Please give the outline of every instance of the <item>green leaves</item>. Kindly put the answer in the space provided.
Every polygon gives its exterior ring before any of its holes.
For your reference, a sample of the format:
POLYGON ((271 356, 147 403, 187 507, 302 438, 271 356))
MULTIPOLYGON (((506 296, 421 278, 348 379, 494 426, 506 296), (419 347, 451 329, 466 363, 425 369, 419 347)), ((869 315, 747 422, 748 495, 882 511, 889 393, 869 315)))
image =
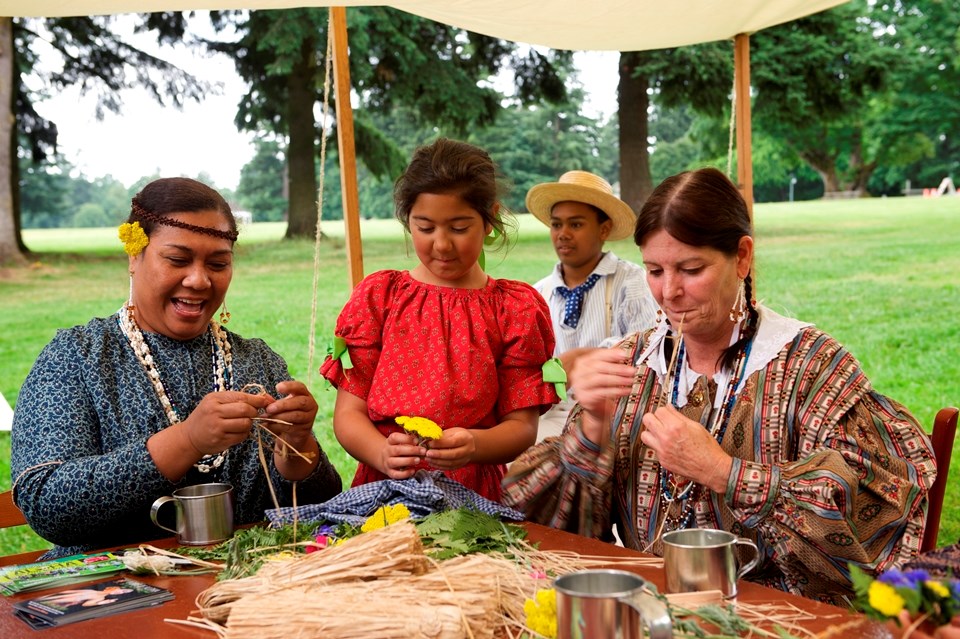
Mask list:
POLYGON ((468 508, 454 509, 431 514, 416 524, 426 551, 436 559, 445 559, 459 555, 477 552, 508 552, 510 547, 525 538, 527 532, 521 526, 502 522, 496 517, 468 508))

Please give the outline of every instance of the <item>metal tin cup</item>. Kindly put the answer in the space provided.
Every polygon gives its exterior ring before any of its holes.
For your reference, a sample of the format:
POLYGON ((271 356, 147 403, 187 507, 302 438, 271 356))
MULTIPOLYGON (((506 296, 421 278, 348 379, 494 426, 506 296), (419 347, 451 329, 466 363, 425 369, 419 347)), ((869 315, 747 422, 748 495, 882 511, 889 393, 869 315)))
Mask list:
POLYGON ((557 639, 639 639, 645 636, 655 639, 669 639, 673 636, 671 619, 664 604, 651 595, 644 593, 645 580, 636 574, 619 570, 585 570, 561 576, 554 581, 557 603, 557 639))
POLYGON ((736 597, 738 580, 756 566, 759 560, 759 550, 753 542, 726 531, 713 529, 686 529, 668 532, 662 536, 664 565, 667 593, 696 592, 711 590, 719 590, 725 598, 736 597), (736 546, 746 546, 752 549, 752 560, 739 567, 735 550, 736 546))
POLYGON ((224 483, 209 483, 189 486, 175 490, 172 495, 158 498, 151 507, 150 516, 154 524, 176 534, 178 543, 185 545, 207 545, 221 542, 232 536, 234 515, 232 486, 224 483), (158 514, 161 507, 168 503, 173 503, 176 510, 176 530, 158 522, 158 514))

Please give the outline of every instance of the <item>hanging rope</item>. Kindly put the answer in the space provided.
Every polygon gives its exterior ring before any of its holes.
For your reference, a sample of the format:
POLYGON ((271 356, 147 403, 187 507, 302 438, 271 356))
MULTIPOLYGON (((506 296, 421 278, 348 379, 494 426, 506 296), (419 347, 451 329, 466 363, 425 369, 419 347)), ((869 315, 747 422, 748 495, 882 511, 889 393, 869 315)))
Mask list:
POLYGON ((729 178, 733 179, 732 170, 732 163, 735 131, 736 125, 736 103, 737 99, 736 90, 736 67, 733 74, 733 85, 731 93, 731 109, 729 126, 728 156, 726 173, 729 178))
POLYGON ((328 12, 328 18, 327 45, 325 55, 325 72, 321 129, 320 158, 320 165, 317 212, 317 220, 315 236, 311 313, 308 344, 308 364, 307 387, 311 386, 314 364, 316 333, 317 307, 317 295, 319 279, 319 267, 322 230, 323 190, 324 192, 327 130, 327 124, 329 113, 329 105, 330 85, 333 51, 333 25, 332 12, 328 12))

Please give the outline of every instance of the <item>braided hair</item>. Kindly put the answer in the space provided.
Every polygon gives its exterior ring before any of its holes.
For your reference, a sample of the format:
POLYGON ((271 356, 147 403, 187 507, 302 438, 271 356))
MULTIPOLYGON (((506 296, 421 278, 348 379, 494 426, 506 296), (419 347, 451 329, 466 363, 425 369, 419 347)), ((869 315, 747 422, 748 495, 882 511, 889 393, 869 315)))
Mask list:
POLYGON ((236 242, 238 233, 236 220, 228 203, 216 190, 199 181, 183 177, 157 179, 147 184, 131 200, 131 212, 127 222, 138 222, 149 237, 157 224, 171 226, 236 242), (171 214, 204 212, 215 211, 223 215, 229 227, 227 231, 195 225, 170 217, 171 214))
MULTIPOLYGON (((694 171, 686 171, 668 178, 657 187, 646 201, 638 215, 634 235, 634 242, 639 248, 652 233, 663 230, 678 241, 692 246, 713 248, 728 256, 736 256, 741 238, 753 235, 753 226, 745 201, 740 192, 724 173, 714 168, 704 168, 694 171)), ((744 281, 744 290, 747 303, 747 316, 742 328, 740 339, 721 354, 719 364, 724 368, 731 369, 738 355, 755 336, 759 322, 759 316, 755 302, 753 272, 752 266, 744 281)))

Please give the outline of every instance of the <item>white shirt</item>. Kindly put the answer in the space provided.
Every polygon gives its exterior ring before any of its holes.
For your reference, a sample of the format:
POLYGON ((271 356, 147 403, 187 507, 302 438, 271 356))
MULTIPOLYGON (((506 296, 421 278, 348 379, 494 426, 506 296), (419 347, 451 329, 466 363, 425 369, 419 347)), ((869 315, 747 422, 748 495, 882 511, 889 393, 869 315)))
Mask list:
POLYGON ((606 252, 592 273, 600 275, 600 279, 584 296, 580 319, 577 328, 564 325, 563 318, 566 299, 556 292, 558 286, 566 286, 561 275, 561 263, 557 263, 552 273, 535 284, 534 288, 543 296, 549 307, 556 339, 555 356, 575 348, 612 346, 626 336, 653 326, 657 307, 646 282, 645 269, 637 264, 620 259, 612 252, 606 252))

